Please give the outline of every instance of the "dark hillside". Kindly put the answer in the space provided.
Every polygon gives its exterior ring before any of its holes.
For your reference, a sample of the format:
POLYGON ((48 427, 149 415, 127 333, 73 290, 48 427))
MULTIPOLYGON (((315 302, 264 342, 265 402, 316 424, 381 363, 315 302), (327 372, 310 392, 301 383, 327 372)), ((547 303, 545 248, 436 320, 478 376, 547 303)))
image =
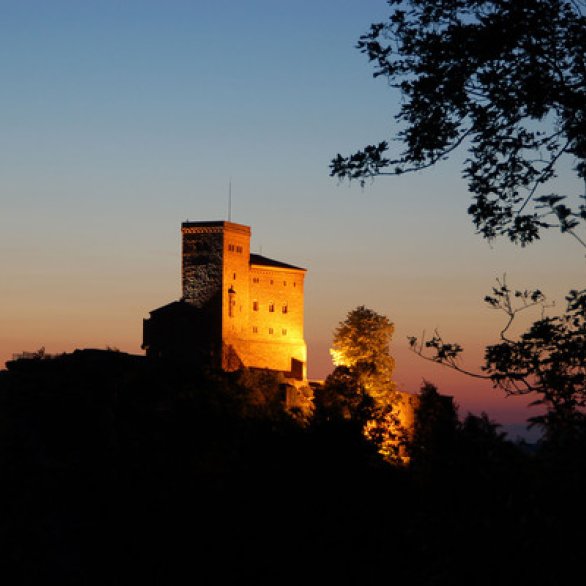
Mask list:
POLYGON ((316 582, 324 584, 376 584, 407 580, 414 584, 563 584, 579 559, 585 524, 580 504, 585 482, 579 465, 558 460, 556 475, 551 474, 553 464, 525 454, 495 438, 477 421, 471 421, 446 451, 411 469, 386 466, 351 424, 316 421, 303 428, 282 410, 278 385, 245 386, 241 375, 204 372, 175 364, 159 364, 118 352, 85 350, 55 358, 16 361, 0 374, 0 458, 2 485, 0 539, 2 573, 13 584, 103 585, 108 584, 275 584, 316 582))

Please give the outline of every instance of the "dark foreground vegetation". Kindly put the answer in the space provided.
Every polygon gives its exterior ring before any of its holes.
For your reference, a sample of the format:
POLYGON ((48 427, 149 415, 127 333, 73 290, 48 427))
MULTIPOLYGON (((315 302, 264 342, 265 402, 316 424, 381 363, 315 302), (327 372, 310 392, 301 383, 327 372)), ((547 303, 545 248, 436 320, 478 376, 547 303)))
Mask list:
POLYGON ((586 486, 586 467, 581 442, 559 451, 544 445, 535 450, 507 442, 486 417, 470 417, 459 423, 451 411, 435 407, 433 389, 425 388, 409 467, 386 464, 363 438, 356 422, 327 414, 322 407, 305 427, 283 411, 279 387, 264 373, 217 375, 175 365, 154 364, 123 353, 87 350, 51 359, 19 360, 0 373, 1 557, 3 583, 12 585, 207 584, 485 584, 567 584, 573 572, 583 573, 581 562, 586 535, 583 502, 586 486))

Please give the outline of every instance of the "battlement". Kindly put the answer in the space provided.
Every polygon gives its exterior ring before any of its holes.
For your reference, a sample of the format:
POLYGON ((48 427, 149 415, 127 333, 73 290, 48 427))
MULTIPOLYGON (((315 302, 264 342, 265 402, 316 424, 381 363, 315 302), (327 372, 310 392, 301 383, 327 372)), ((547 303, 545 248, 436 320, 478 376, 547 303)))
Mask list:
POLYGON ((208 233, 213 232, 218 233, 222 233, 226 231, 237 232, 250 236, 251 232, 251 227, 240 224, 227 221, 208 221, 196 222, 186 221, 181 224, 182 233, 208 233))

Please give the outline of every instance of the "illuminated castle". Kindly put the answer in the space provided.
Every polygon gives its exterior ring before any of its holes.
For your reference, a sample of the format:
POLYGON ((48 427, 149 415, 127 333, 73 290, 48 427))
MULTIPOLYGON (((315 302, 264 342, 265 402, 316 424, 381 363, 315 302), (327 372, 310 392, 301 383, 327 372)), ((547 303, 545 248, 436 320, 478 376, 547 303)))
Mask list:
POLYGON ((303 330, 304 286, 305 269, 259 255, 250 253, 250 227, 226 221, 184 222, 182 228, 182 299, 151 311, 143 326, 143 346, 148 356, 153 357, 208 361, 215 367, 230 371, 243 367, 262 368, 283 372, 287 378, 306 380, 307 351, 303 330))

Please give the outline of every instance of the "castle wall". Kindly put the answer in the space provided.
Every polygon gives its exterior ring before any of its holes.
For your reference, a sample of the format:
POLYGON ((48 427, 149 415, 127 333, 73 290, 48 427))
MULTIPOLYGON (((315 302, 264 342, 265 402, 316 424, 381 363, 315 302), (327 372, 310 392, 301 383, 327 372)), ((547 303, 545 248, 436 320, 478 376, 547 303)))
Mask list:
POLYGON ((250 232, 250 227, 225 222, 223 253, 222 296, 222 338, 226 341, 231 339, 244 337, 248 334, 249 326, 249 312, 250 232))
POLYGON ((306 370, 305 365, 307 361, 307 354, 306 345, 303 340, 291 341, 258 340, 244 339, 234 339, 225 342, 231 344, 245 366, 260 368, 267 368, 273 370, 277 370, 287 373, 291 373, 293 367, 292 360, 294 359, 301 363, 302 370, 300 374, 290 376, 306 378, 306 370))
POLYGON ((304 271, 298 270, 264 266, 252 265, 250 272, 250 333, 254 339, 270 341, 280 341, 287 342, 297 340, 303 341, 304 299, 304 271))
POLYGON ((269 368, 289 373, 295 370, 293 360, 297 361, 301 373, 291 375, 306 378, 307 349, 303 336, 303 288, 305 271, 301 270, 261 265, 251 265, 249 273, 249 289, 248 312, 244 312, 248 319, 246 323, 242 320, 242 325, 245 329, 237 339, 226 338, 226 342, 232 344, 245 365, 263 368, 269 368))

